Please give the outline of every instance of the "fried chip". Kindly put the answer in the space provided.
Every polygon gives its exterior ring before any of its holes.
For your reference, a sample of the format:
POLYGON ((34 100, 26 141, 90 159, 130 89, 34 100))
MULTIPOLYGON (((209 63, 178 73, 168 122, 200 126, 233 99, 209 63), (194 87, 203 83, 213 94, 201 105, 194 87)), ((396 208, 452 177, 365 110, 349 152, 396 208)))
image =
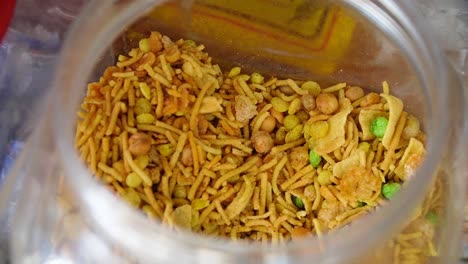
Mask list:
POLYGON ((173 212, 171 216, 176 226, 180 227, 184 229, 191 230, 192 224, 192 210, 191 206, 187 204, 188 205, 183 205, 176 208, 173 212))
POLYGON ((397 167, 394 171, 395 173, 400 179, 405 180, 413 175, 415 170, 420 164, 425 154, 425 149, 423 143, 416 139, 415 138, 411 138, 407 147, 397 167))
POLYGON ((245 177, 243 177, 244 181, 244 191, 237 196, 236 197, 227 207, 225 211, 226 214, 229 220, 231 220, 237 216, 242 212, 249 202, 251 197, 252 197, 254 190, 254 188, 251 181, 245 177))
POLYGON ((345 98, 342 103, 340 112, 339 112, 328 119, 329 127, 329 131, 327 135, 318 142, 314 149, 317 154, 322 155, 332 152, 342 146, 346 142, 345 137, 345 128, 347 117, 350 113, 352 109, 349 99, 345 98))
POLYGON ((386 99, 389 107, 389 120, 387 128, 384 135, 382 139, 382 144, 387 150, 390 146, 390 144, 397 125, 398 121, 403 110, 403 102, 398 98, 394 96, 387 94, 382 93, 381 96, 386 99))
POLYGON ((349 157, 348 158, 337 163, 333 166, 333 173, 334 177, 341 178, 347 171, 353 167, 359 167, 360 165, 360 158, 361 152, 365 152, 362 150, 357 150, 349 157))

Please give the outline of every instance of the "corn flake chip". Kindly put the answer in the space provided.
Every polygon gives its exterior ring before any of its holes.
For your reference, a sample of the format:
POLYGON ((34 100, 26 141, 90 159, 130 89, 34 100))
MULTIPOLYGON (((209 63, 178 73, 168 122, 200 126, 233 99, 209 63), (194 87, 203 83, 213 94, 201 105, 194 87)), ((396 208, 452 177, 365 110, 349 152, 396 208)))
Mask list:
POLYGON ((413 175, 415 170, 420 164, 425 154, 425 149, 423 143, 418 140, 414 138, 410 138, 409 144, 404 153, 397 168, 394 171, 395 173, 400 179, 405 180, 413 175))
POLYGON ((192 209, 190 205, 183 205, 178 207, 173 211, 172 216, 172 220, 173 218, 175 225, 184 229, 191 230, 192 224, 192 209))
POLYGON ((222 105, 223 100, 214 96, 206 96, 208 97, 204 97, 202 101, 202 104, 199 111, 201 115, 202 114, 212 113, 219 112, 223 112, 224 110, 223 106, 222 105))
POLYGON ((248 204, 251 197, 253 195, 254 189, 253 185, 251 181, 245 177, 243 178, 245 183, 244 191, 237 196, 227 207, 225 211, 226 214, 229 220, 233 219, 234 218, 241 213, 248 204))
POLYGON ((329 153, 337 149, 342 146, 346 142, 345 137, 345 128, 347 117, 350 113, 352 109, 349 99, 345 98, 342 103, 340 112, 329 118, 328 122, 329 124, 329 131, 327 135, 318 142, 314 149, 317 154, 321 155, 329 153))
POLYGON ((362 150, 357 150, 349 157, 348 158, 337 163, 333 166, 333 173, 334 177, 341 178, 350 168, 355 167, 359 167, 360 165, 360 152, 365 152, 362 150))
POLYGON ((382 144, 387 150, 390 146, 390 144, 397 125, 398 121, 403 110, 403 105, 402 101, 398 98, 391 95, 382 93, 381 96, 385 99, 386 99, 389 106, 389 120, 387 128, 383 138, 382 139, 382 144))

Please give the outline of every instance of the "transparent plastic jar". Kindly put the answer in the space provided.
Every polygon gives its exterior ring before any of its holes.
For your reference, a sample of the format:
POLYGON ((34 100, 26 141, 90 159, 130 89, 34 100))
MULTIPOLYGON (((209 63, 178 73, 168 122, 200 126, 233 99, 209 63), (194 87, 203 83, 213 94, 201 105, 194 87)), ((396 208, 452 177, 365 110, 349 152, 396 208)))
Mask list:
MULTIPOLYGON (((276 1, 274 5, 267 1, 196 1, 110 0, 90 2, 70 32, 57 69, 54 91, 49 98, 49 108, 26 148, 13 173, 32 176, 23 186, 27 194, 19 200, 12 239, 12 254, 14 263, 68 261, 79 263, 123 262, 154 263, 320 263, 373 263, 372 255, 403 228, 423 200, 436 176, 441 177, 444 190, 445 209, 437 231, 437 258, 433 258, 434 263, 454 263, 459 255, 465 186, 466 132, 466 92, 417 13, 409 1, 305 1, 295 5, 288 1, 276 1), (389 81, 392 93, 403 99, 407 111, 418 116, 427 135, 427 155, 421 167, 407 186, 383 208, 355 222, 351 227, 328 233, 320 239, 313 237, 279 246, 239 243, 170 230, 163 225, 148 219, 115 196, 92 177, 74 149, 74 130, 77 110, 85 92, 86 84, 98 78, 105 67, 114 63, 115 56, 133 45, 131 36, 146 33, 154 29, 174 39, 184 37, 203 43, 214 60, 224 69, 237 65, 269 75, 316 80, 324 85, 339 82, 346 82, 379 92, 382 80, 389 81), (311 13, 322 18, 318 20, 307 20, 311 13)), ((377 261, 385 263, 393 262, 391 256, 377 261)))

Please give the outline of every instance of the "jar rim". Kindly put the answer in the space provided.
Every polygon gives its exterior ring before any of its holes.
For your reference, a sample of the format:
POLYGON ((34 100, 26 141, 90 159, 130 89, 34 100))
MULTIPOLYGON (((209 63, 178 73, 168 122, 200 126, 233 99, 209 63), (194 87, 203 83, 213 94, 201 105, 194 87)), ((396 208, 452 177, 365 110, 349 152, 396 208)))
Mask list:
MULTIPOLYGON (((383 233, 369 231, 384 230, 387 235, 398 227, 422 198, 429 185, 428 176, 434 177, 434 172, 442 154, 438 149, 444 149, 445 139, 443 133, 448 127, 446 119, 437 120, 438 124, 434 125, 434 118, 441 114, 436 111, 442 110, 447 98, 441 90, 441 95, 434 99, 439 100, 438 108, 428 111, 430 117, 428 129, 429 137, 427 156, 414 178, 403 191, 379 212, 359 220, 353 225, 353 229, 347 228, 325 235, 321 241, 315 236, 280 246, 242 243, 227 241, 220 244, 220 240, 191 233, 175 233, 159 223, 148 225, 150 221, 141 214, 136 214, 134 209, 115 199, 102 185, 97 183, 80 160, 73 146, 72 135, 73 120, 69 118, 71 112, 58 108, 54 112, 54 133, 64 166, 66 176, 84 204, 85 209, 92 214, 92 221, 110 237, 117 239, 132 249, 138 248, 139 245, 154 242, 158 236, 158 241, 169 247, 187 246, 195 250, 201 247, 209 253, 229 254, 258 255, 259 253, 277 255, 308 250, 317 249, 317 259, 332 257, 338 252, 347 252, 349 256, 356 255, 368 246, 380 240, 383 233), (143 233, 132 232, 134 228, 121 226, 129 223, 143 225, 149 229, 143 233), (362 240, 364 231, 367 239, 361 243, 355 243, 362 240), (109 218, 108 214, 116 217, 109 218), (155 235, 151 239, 149 234, 155 235), (110 225, 109 220, 115 223, 110 225)), ((111 43, 112 39, 119 34, 121 29, 135 21, 135 15, 158 5, 165 1, 145 0, 131 3, 123 9, 119 7, 118 0, 91 2, 73 26, 67 38, 57 71, 54 90, 68 97, 73 97, 73 90, 78 90, 85 85, 87 76, 90 76, 95 61, 111 43), (107 21, 102 19, 111 13, 105 9, 117 11, 118 16, 107 17, 107 21), (76 63, 77 56, 73 53, 80 47, 81 63, 76 63), (91 35, 95 36, 94 43, 86 43, 85 37, 91 35), (68 87, 67 91, 59 87, 68 87), (103 27, 96 27, 100 22, 103 27)), ((371 2, 361 3, 345 0, 344 2, 369 18, 386 18, 378 27, 388 34, 390 30, 397 30, 405 40, 412 39, 415 47, 427 47, 419 32, 414 29, 409 21, 404 20, 405 15, 397 4, 387 0, 376 1, 380 6, 371 2)), ((437 79, 433 78, 437 69, 443 68, 444 63, 439 51, 431 47, 416 54, 411 54, 411 47, 406 47, 406 54, 418 71, 418 77, 423 87, 443 85, 447 82, 443 76, 437 79), (422 65, 415 65, 415 61, 433 62, 421 69, 422 65)), ((149 253, 163 257, 161 253, 149 253)), ((311 256, 307 254, 307 259, 312 260, 311 256)), ((404 50, 405 46, 396 45, 404 50)), ((392 39, 397 42, 403 39, 392 39)), ((431 39, 429 35, 423 39, 431 39)))

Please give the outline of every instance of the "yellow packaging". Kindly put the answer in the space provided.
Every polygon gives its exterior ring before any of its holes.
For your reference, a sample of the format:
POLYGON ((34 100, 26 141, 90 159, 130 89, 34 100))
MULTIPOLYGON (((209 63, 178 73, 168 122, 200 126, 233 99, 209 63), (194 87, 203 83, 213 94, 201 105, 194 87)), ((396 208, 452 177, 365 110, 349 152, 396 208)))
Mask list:
MULTIPOLYGON (((318 74, 329 74, 336 70, 338 64, 350 45, 356 23, 354 19, 337 6, 319 1, 258 0, 254 1, 210 0, 201 0, 186 9, 176 2, 167 3, 155 9, 149 16, 157 24, 161 24, 173 31, 178 31, 183 35, 184 30, 195 33, 204 44, 203 39, 220 40, 224 43, 228 43, 230 49, 253 56, 261 57, 267 61, 296 66, 318 74)), ((137 33, 131 32, 132 37, 138 37, 137 33)), ((159 30, 157 27, 151 30, 159 30)))

